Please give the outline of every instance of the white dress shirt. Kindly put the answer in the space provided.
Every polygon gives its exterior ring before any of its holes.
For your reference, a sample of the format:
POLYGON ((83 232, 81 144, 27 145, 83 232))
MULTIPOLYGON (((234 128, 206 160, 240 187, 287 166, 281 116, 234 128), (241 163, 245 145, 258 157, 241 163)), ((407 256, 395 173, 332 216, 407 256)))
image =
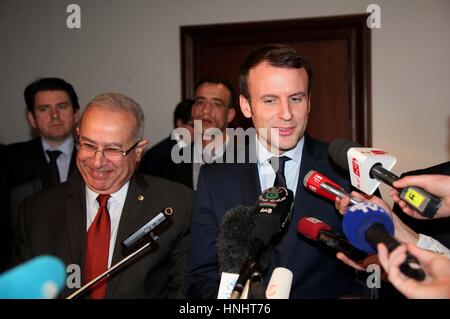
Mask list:
POLYGON ((295 197, 298 181, 302 154, 304 143, 304 137, 302 137, 294 148, 281 155, 275 155, 265 148, 256 136, 257 164, 261 188, 261 192, 268 188, 273 186, 276 177, 276 173, 269 161, 273 157, 287 156, 291 159, 285 163, 285 171, 284 173, 286 180, 287 187, 292 191, 295 197))
POLYGON ((74 141, 72 136, 69 136, 62 144, 55 148, 51 147, 45 140, 46 139, 41 138, 42 145, 47 162, 50 162, 50 158, 46 152, 48 150, 53 151, 57 150, 61 151, 61 153, 56 160, 60 178, 60 182, 64 182, 67 181, 69 172, 70 164, 72 156, 74 145, 74 141))

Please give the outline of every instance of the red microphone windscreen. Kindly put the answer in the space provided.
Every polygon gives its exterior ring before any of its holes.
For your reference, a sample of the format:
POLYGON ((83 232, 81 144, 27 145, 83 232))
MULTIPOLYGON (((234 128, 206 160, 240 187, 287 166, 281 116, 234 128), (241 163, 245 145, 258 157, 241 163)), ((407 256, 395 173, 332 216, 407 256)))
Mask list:
POLYGON ((342 187, 337 184, 333 182, 323 175, 317 171, 311 170, 305 176, 303 181, 306 188, 321 196, 331 200, 334 202, 336 199, 336 195, 333 194, 323 189, 319 186, 323 183, 328 183, 341 190, 345 190, 342 187))
POLYGON ((330 231, 332 230, 331 226, 315 218, 311 217, 304 217, 302 218, 301 218, 297 226, 297 231, 304 236, 309 238, 316 241, 319 235, 322 230, 330 231))

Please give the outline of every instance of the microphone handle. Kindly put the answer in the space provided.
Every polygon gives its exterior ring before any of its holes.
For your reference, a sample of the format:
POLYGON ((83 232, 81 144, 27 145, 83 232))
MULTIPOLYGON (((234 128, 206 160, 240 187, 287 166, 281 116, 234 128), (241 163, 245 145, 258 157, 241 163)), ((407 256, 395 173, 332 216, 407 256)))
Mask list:
POLYGON ((83 293, 90 288, 95 284, 106 276, 107 276, 121 266, 140 253, 144 250, 151 245, 152 241, 149 241, 144 245, 140 248, 128 256, 117 263, 106 271, 96 277, 79 289, 66 298, 67 299, 72 299, 78 296, 83 293))
POLYGON ((240 271, 239 276, 236 282, 230 297, 230 299, 239 299, 244 289, 246 282, 259 267, 258 261, 261 253, 264 247, 264 242, 258 238, 256 238, 250 242, 249 253, 246 261, 243 265, 240 271))
POLYGON ((354 205, 355 205, 364 201, 354 198, 347 193, 341 189, 337 188, 331 184, 327 183, 328 182, 324 182, 320 184, 320 187, 324 190, 338 197, 343 198, 346 196, 349 196, 350 198, 350 203, 354 205))
MULTIPOLYGON (((441 200, 420 187, 410 186, 403 189, 398 189, 399 193, 399 197, 407 203, 409 207, 413 209, 423 216, 428 218, 432 218, 437 212, 441 205, 441 200)), ((381 164, 375 164, 370 171, 370 177, 378 180, 383 182, 392 187, 393 182, 399 179, 399 177, 387 170, 382 167, 381 164)))
POLYGON ((399 177, 388 170, 384 168, 383 168, 381 164, 374 164, 370 170, 370 177, 382 182, 392 187, 393 187, 393 182, 399 179, 399 177))
POLYGON ((258 269, 251 274, 250 279, 249 299, 266 299, 265 291, 266 289, 263 283, 262 276, 258 269))
POLYGON ((332 231, 322 230, 319 235, 318 240, 323 243, 327 246, 337 251, 344 253, 348 257, 353 260, 362 260, 366 258, 367 254, 359 250, 346 241, 344 237, 337 233, 332 231))
MULTIPOLYGON (((401 244, 386 231, 385 227, 380 223, 375 223, 367 229, 365 235, 366 239, 375 251, 378 243, 384 243, 387 247, 389 252, 391 252, 401 244)), ((401 264, 400 269, 403 274, 417 281, 423 281, 425 278, 425 274, 421 267, 419 262, 417 258, 409 253, 406 253, 406 257, 405 261, 401 264)))

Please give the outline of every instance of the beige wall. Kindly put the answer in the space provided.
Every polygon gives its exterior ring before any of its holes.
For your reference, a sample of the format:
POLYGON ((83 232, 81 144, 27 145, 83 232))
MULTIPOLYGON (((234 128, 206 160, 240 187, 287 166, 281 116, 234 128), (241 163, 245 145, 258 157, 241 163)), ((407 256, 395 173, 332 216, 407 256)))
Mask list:
POLYGON ((81 0, 64 1, 58 0, 0 0, 0 85, 1 89, 0 142, 9 143, 29 138, 29 128, 24 116, 23 87, 38 76, 60 76, 72 83, 78 92, 82 105, 101 91, 118 90, 135 98, 143 106, 147 120, 146 135, 154 143, 166 136, 171 128, 171 119, 173 108, 180 98, 180 68, 179 25, 187 25, 296 18, 364 13, 368 4, 375 2, 381 6, 382 28, 372 31, 372 94, 373 144, 398 156, 397 173, 449 160, 447 122, 450 115, 450 36, 450 1, 390 0, 377 1, 351 0, 235 0, 221 1, 215 0, 153 1, 135 0, 131 1, 81 0), (66 28, 66 7, 70 2, 81 5, 82 25, 80 31, 66 28))

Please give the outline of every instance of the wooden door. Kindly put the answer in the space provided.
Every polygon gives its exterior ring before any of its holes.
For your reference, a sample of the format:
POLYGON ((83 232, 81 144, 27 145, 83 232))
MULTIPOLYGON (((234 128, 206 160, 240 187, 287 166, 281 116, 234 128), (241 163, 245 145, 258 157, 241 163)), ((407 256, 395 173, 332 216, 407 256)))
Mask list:
MULTIPOLYGON (((367 14, 356 15, 320 18, 260 22, 181 27, 182 91, 183 98, 193 97, 195 82, 207 74, 216 74, 231 81, 238 91, 238 73, 240 65, 248 54, 254 49, 269 43, 280 43, 290 45, 311 61, 314 77, 312 85, 311 113, 307 132, 315 137, 328 142, 336 138, 350 138, 366 146, 371 146, 370 69, 370 30, 366 25, 367 14)), ((251 121, 245 119, 237 106, 237 116, 230 126, 247 128, 252 125, 251 121)))

